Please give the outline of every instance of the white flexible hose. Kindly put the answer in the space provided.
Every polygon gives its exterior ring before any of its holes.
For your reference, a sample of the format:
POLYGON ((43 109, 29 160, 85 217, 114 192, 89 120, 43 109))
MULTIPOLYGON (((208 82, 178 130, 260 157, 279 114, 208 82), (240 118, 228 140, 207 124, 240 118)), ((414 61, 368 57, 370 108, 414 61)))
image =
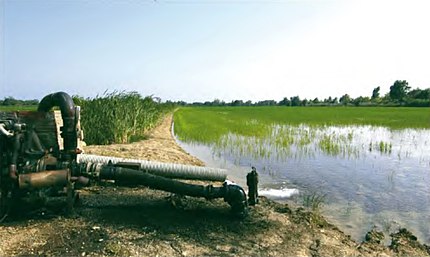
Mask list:
POLYGON ((140 163, 140 169, 147 172, 152 174, 170 178, 197 180, 220 181, 225 181, 227 176, 227 170, 223 169, 179 164, 157 162, 144 160, 123 158, 102 156, 86 154, 78 154, 77 159, 78 163, 97 163, 106 164, 110 161, 114 164, 120 162, 140 163))
POLYGON ((1 123, 0 126, 0 130, 1 134, 2 134, 8 137, 12 137, 14 134, 10 132, 5 129, 5 124, 1 123))

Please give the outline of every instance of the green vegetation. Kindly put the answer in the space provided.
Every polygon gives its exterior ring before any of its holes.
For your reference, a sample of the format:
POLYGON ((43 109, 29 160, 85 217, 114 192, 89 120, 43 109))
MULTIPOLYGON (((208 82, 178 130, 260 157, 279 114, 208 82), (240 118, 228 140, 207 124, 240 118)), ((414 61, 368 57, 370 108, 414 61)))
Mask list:
MULTIPOLYGON (((135 92, 113 92, 92 98, 84 98, 77 96, 73 96, 75 104, 81 106, 81 126, 84 131, 86 144, 98 144, 127 143, 143 139, 147 130, 153 128, 165 113, 172 110, 174 106, 172 103, 160 103, 157 99, 150 96, 144 97, 135 92)), ((17 100, 11 97, 9 97, 0 102, 0 111, 37 111, 38 100, 17 100)))
POLYGON ((317 192, 312 192, 310 193, 304 194, 302 195, 303 205, 304 206, 311 209, 311 210, 315 212, 319 212, 321 208, 324 204, 326 200, 326 194, 322 194, 317 192))
MULTIPOLYGON (((285 125, 295 125, 306 124, 310 126, 353 125, 369 125, 387 127, 391 129, 416 128, 430 128, 430 110, 427 108, 370 107, 366 108, 346 107, 288 107, 273 106, 269 107, 184 107, 175 112, 175 132, 181 140, 208 143, 218 142, 222 136, 230 133, 243 136, 266 137, 274 131, 269 128, 276 124, 285 125)), ((289 133, 282 133, 287 135, 280 139, 285 144, 292 141, 291 137, 287 137, 289 133)), ((331 144, 327 141, 322 143, 328 147, 337 147, 331 144)), ((346 140, 352 140, 352 134, 347 136, 346 140)), ((304 142, 306 142, 306 138, 303 138, 304 142)))
POLYGON ((4 105, 0 105, 0 111, 33 111, 37 110, 37 105, 4 105))
POLYGON ((75 104, 81 106, 81 125, 84 132, 86 144, 99 144, 126 143, 131 142, 145 138, 145 132, 149 129, 153 128, 157 123, 162 115, 173 109, 173 105, 169 104, 162 104, 156 101, 150 96, 142 98, 141 95, 135 92, 115 92, 111 93, 106 93, 104 96, 91 99, 87 98, 74 97, 75 104))
POLYGON ((394 149, 400 157, 403 153, 398 144, 394 146, 389 137, 379 136, 390 130, 401 130, 406 128, 421 129, 430 129, 430 113, 427 108, 371 107, 366 108, 348 107, 284 107, 275 106, 271 107, 182 107, 175 114, 175 133, 181 141, 202 143, 210 146, 216 155, 227 154, 234 157, 236 162, 248 157, 261 160, 276 161, 283 161, 289 158, 303 158, 312 157, 319 153, 334 157, 347 158, 358 158, 372 151, 387 155, 391 155, 394 149))
POLYGON ((381 152, 379 153, 387 154, 391 154, 392 150, 392 143, 381 141, 378 143, 377 141, 376 143, 370 142, 369 147, 369 151, 375 150, 381 152))
POLYGON ((3 109, 2 107, 5 106, 16 106, 20 107, 25 106, 37 106, 39 103, 39 101, 35 99, 31 100, 22 100, 16 99, 12 97, 6 97, 2 100, 0 100, 0 108, 3 109))

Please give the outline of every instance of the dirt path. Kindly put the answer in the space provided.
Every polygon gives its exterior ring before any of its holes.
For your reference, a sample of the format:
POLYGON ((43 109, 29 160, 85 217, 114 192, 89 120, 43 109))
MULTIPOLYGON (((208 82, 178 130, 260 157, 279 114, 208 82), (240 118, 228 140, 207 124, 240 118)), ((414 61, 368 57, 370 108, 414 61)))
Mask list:
POLYGON ((170 114, 150 133, 147 140, 137 142, 129 144, 118 144, 106 146, 85 146, 85 152, 89 154, 94 154, 110 156, 133 158, 150 160, 155 161, 168 162, 193 165, 204 166, 204 163, 198 159, 190 155, 177 145, 171 133, 172 115, 170 114))
MULTIPOLYGON (((349 256, 422 256, 429 255, 428 247, 418 243, 415 237, 405 230, 393 235, 394 240, 391 248, 378 244, 379 233, 369 234, 367 243, 357 243, 319 215, 301 208, 278 203, 262 198, 260 204, 250 208, 249 216, 243 220, 234 218, 230 215, 229 207, 222 199, 210 201, 190 197, 180 198, 161 191, 151 190, 143 187, 125 188, 106 183, 101 185, 95 185, 81 191, 81 204, 75 208, 75 214, 69 217, 50 209, 40 209, 0 226, 0 256, 184 256, 349 256)), ((89 146, 85 148, 86 153, 100 154, 199 165, 204 164, 183 151, 174 141, 170 132, 171 116, 168 116, 149 136, 148 140, 126 145, 98 146, 89 146)))

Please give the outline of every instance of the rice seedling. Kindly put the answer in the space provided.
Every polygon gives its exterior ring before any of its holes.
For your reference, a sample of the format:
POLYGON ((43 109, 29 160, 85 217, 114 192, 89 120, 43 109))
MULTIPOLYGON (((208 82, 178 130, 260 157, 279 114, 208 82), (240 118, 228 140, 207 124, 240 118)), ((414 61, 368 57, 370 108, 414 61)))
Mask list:
POLYGON ((259 107, 189 107, 179 109, 175 114, 175 133, 181 141, 200 143, 211 145, 219 155, 225 150, 238 159, 248 156, 258 159, 284 160, 289 157, 298 158, 313 156, 318 153, 346 158, 357 158, 366 152, 365 143, 370 146, 366 149, 370 152, 374 150, 386 154, 391 154, 393 147, 392 143, 381 140, 376 136, 377 142, 363 143, 368 140, 362 136, 368 134, 381 134, 381 127, 375 127, 364 124, 378 125, 383 124, 391 130, 395 130, 404 127, 428 128, 429 124, 422 121, 430 118, 430 113, 424 108, 328 108, 321 107, 311 108, 259 107), (351 124, 362 124, 357 127, 351 124))
POLYGON ((378 151, 382 154, 391 154, 392 150, 392 143, 390 143, 382 141, 374 143, 371 141, 369 145, 369 152, 372 152, 373 148, 374 149, 378 151))
POLYGON ((336 156, 337 155, 341 152, 341 148, 339 143, 333 135, 324 135, 320 140, 318 144, 319 147, 322 151, 323 152, 327 154, 336 156))
MULTIPOLYGON (((175 132, 181 140, 190 142, 191 141, 206 143, 216 142, 222 136, 228 133, 234 133, 239 135, 260 137, 265 136, 269 133, 268 128, 272 125, 276 124, 285 125, 295 125, 306 124, 311 127, 316 126, 335 126, 358 125, 369 125, 386 127, 390 129, 419 128, 430 129, 430 113, 428 108, 370 107, 365 108, 351 107, 346 108, 340 107, 271 107, 190 107, 180 108, 175 114, 175 132)), ((347 137, 351 141, 355 133, 350 131, 347 137)))

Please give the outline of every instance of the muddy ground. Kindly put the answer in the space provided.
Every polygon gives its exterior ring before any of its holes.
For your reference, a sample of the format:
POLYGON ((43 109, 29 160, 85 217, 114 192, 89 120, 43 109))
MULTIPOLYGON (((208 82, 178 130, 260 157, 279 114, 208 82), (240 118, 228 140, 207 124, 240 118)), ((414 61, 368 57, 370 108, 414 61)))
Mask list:
MULTIPOLYGON (((277 203, 262 197, 259 205, 250 208, 249 216, 242 220, 235 218, 230 214, 228 205, 222 199, 210 201, 188 197, 184 198, 160 191, 152 190, 143 187, 125 188, 109 183, 104 183, 80 190, 80 200, 73 213, 66 216, 61 209, 45 207, 28 212, 24 212, 0 226, 0 256, 208 256, 408 256, 430 256, 430 248, 418 242, 416 237, 404 229, 392 235, 392 243, 388 247, 380 244, 382 235, 376 231, 367 234, 365 242, 356 242, 337 228, 329 223, 321 216, 302 207, 277 203)), ((94 146, 85 147, 86 153, 127 157, 195 165, 204 165, 201 161, 186 153, 175 143, 170 132, 171 116, 168 116, 160 125, 150 133, 147 140, 126 145, 94 146)))

